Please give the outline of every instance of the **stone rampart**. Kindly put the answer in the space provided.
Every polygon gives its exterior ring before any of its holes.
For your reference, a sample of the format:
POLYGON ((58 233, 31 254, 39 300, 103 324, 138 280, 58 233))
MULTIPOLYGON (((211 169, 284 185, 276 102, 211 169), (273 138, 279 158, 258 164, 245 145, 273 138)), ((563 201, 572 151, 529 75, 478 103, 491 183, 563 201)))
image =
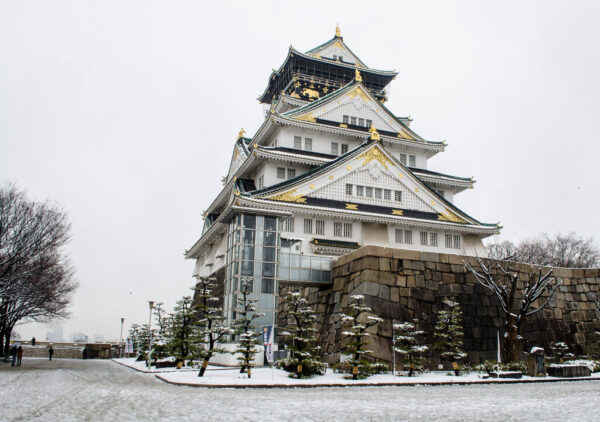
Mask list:
MULTIPOLYGON (((325 288, 307 287, 300 289, 317 314, 318 342, 322 349, 324 360, 332 364, 339 361, 341 347, 344 341, 340 314, 347 311, 351 295, 360 294, 365 296, 365 303, 373 309, 373 314, 385 319, 373 328, 369 341, 377 359, 391 361, 392 322, 417 321, 418 327, 425 332, 424 343, 430 347, 428 354, 433 369, 440 363, 439 352, 432 350, 434 321, 444 298, 454 297, 463 310, 465 333, 464 346, 470 362, 475 363, 495 358, 497 347, 497 332, 504 333, 503 312, 493 294, 481 286, 464 266, 466 260, 476 265, 474 258, 455 255, 403 250, 371 246, 366 246, 338 259, 333 267, 333 284, 325 288)), ((522 329, 525 350, 534 345, 543 347, 549 352, 549 343, 563 341, 572 346, 577 353, 588 353, 596 330, 600 330, 600 270, 556 268, 552 273, 562 284, 546 308, 528 318, 522 329)), ((519 272, 522 280, 538 268, 523 264, 513 264, 512 269, 519 272)), ((286 304, 280 301, 279 326, 284 330, 286 304)), ((296 286, 282 284, 280 294, 284 295, 296 286)))

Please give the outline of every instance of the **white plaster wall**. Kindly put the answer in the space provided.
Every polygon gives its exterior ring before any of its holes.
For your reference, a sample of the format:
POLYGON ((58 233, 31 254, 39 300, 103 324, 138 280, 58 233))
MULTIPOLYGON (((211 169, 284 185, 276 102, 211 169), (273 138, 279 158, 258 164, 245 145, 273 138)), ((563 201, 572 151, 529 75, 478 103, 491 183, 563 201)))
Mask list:
POLYGON ((281 146, 289 148, 294 148, 294 136, 301 136, 303 141, 301 146, 304 150, 304 138, 308 137, 313 139, 312 151, 327 154, 331 154, 331 142, 337 142, 339 145, 339 151, 341 154, 341 144, 344 143, 349 145, 349 151, 355 148, 362 142, 355 138, 344 137, 340 135, 324 133, 322 132, 299 128, 286 127, 282 129, 278 136, 278 146, 281 146))

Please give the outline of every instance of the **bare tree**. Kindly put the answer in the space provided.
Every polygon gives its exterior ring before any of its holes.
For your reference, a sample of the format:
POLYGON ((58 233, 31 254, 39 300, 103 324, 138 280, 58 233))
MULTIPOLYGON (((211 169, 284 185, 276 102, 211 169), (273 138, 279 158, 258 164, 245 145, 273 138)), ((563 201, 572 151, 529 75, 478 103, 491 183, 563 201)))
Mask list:
POLYGON ((24 192, 20 191, 13 183, 0 187, 0 339, 4 340, 3 350, 7 353, 9 345, 10 333, 17 324, 29 321, 46 322, 67 316, 66 308, 77 285, 74 279, 74 271, 63 249, 69 238, 70 225, 64 212, 57 207, 47 202, 40 203, 28 200, 24 192))
POLYGON ((552 237, 545 235, 535 238, 523 240, 517 245, 509 241, 500 241, 487 244, 488 257, 492 259, 507 260, 538 265, 557 267, 584 268, 597 267, 600 263, 600 252, 593 239, 580 237, 573 232, 566 235, 558 234, 552 237))
POLYGON ((552 269, 542 275, 542 269, 529 273, 527 279, 523 281, 522 291, 518 293, 520 280, 519 273, 512 272, 510 261, 505 269, 498 261, 496 265, 500 274, 492 274, 489 267, 481 259, 476 258, 481 272, 474 269, 470 263, 465 262, 465 266, 475 277, 480 284, 491 291, 497 298, 505 315, 506 338, 505 345, 506 358, 510 362, 516 362, 520 360, 521 349, 520 338, 522 325, 527 317, 540 311, 549 303, 561 282, 557 282, 552 276, 552 269), (540 299, 544 292, 548 292, 548 296, 542 304, 532 309, 533 303, 540 299))

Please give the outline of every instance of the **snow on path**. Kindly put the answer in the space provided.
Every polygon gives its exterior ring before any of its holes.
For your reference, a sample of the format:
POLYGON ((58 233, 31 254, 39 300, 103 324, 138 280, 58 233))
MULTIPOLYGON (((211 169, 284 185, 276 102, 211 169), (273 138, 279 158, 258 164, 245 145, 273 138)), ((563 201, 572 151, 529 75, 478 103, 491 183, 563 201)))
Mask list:
POLYGON ((22 368, 15 368, 0 363, 0 401, 4 404, 0 419, 11 421, 204 421, 252 421, 256 420, 273 421, 299 420, 306 421, 376 421, 399 420, 424 421, 436 420, 449 421, 481 420, 490 421, 580 421, 600 420, 600 381, 591 381, 556 383, 447 386, 436 386, 288 389, 202 389, 171 385, 157 380, 153 374, 140 373, 110 361, 57 359, 50 362, 43 359, 24 359, 22 368))

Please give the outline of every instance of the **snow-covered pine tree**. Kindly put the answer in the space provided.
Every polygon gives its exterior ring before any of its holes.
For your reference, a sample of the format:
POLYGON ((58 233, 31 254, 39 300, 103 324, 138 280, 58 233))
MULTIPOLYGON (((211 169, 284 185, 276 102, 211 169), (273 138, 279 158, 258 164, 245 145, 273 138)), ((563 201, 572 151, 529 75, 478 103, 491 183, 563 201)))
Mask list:
POLYGON ((154 339, 156 335, 156 330, 154 329, 150 332, 148 324, 132 324, 130 331, 130 336, 133 340, 134 344, 134 349, 136 353, 138 360, 146 360, 149 346, 150 338, 152 334, 152 339, 154 339))
POLYGON ((238 318, 234 321, 233 326, 235 334, 239 336, 238 346, 234 352, 239 354, 238 360, 241 366, 240 374, 246 372, 251 379, 251 370, 254 365, 254 358, 258 351, 257 347, 259 334, 256 330, 254 320, 264 315, 256 312, 257 299, 251 299, 250 295, 252 291, 253 278, 241 278, 240 292, 237 297, 237 306, 236 311, 238 318))
POLYGON ((551 345, 551 348, 555 357, 556 362, 561 363, 574 357, 573 353, 569 352, 569 346, 564 342, 556 342, 551 345))
POLYGON ((417 340, 417 336, 422 335, 424 331, 417 330, 415 324, 410 322, 405 322, 398 324, 394 324, 395 335, 393 340, 394 346, 394 351, 403 356, 401 361, 404 365, 409 367, 409 376, 412 376, 416 372, 420 372, 424 370, 424 365, 426 360, 422 355, 428 348, 427 346, 418 344, 417 340))
POLYGON ((452 299, 444 298, 443 303, 448 309, 441 309, 437 315, 437 322, 434 328, 434 339, 435 337, 434 349, 441 351, 441 357, 451 362, 456 376, 459 376, 458 361, 464 359, 467 355, 463 350, 463 343, 464 333, 462 312, 459 303, 452 299))
POLYGON ((290 373, 290 377, 302 378, 311 377, 324 371, 325 367, 318 355, 320 347, 315 345, 316 338, 314 334, 317 330, 313 327, 316 317, 313 311, 308 305, 306 299, 302 298, 298 292, 291 292, 286 295, 284 299, 287 304, 287 319, 288 323, 286 329, 289 343, 288 346, 291 353, 288 358, 280 360, 278 363, 282 368, 290 373))
POLYGON ((341 334, 350 337, 350 341, 346 343, 343 349, 343 353, 351 356, 350 363, 352 367, 352 379, 356 380, 370 375, 378 365, 371 362, 364 358, 372 355, 372 351, 364 348, 368 344, 366 338, 369 334, 366 330, 382 321, 380 317, 368 315, 373 309, 363 304, 364 295, 352 295, 350 298, 349 310, 348 314, 341 314, 343 323, 348 329, 341 334))
POLYGON ((199 354, 203 359, 203 363, 198 376, 203 377, 210 360, 215 353, 226 353, 224 349, 218 347, 218 344, 228 335, 233 334, 233 330, 225 324, 221 308, 215 305, 220 300, 215 294, 215 287, 216 279, 213 277, 204 277, 196 276, 198 281, 195 288, 196 293, 194 298, 197 302, 199 317, 197 324, 197 332, 195 336, 195 344, 199 346, 199 354))
POLYGON ((195 357, 194 337, 195 323, 197 316, 196 308, 193 304, 193 300, 191 296, 183 296, 176 304, 170 318, 169 341, 168 339, 169 350, 174 354, 176 358, 184 361, 195 357))
POLYGON ((167 345, 169 334, 169 317, 163 307, 164 302, 159 302, 154 304, 153 310, 157 327, 155 336, 153 338, 153 353, 159 359, 167 355, 167 345))

